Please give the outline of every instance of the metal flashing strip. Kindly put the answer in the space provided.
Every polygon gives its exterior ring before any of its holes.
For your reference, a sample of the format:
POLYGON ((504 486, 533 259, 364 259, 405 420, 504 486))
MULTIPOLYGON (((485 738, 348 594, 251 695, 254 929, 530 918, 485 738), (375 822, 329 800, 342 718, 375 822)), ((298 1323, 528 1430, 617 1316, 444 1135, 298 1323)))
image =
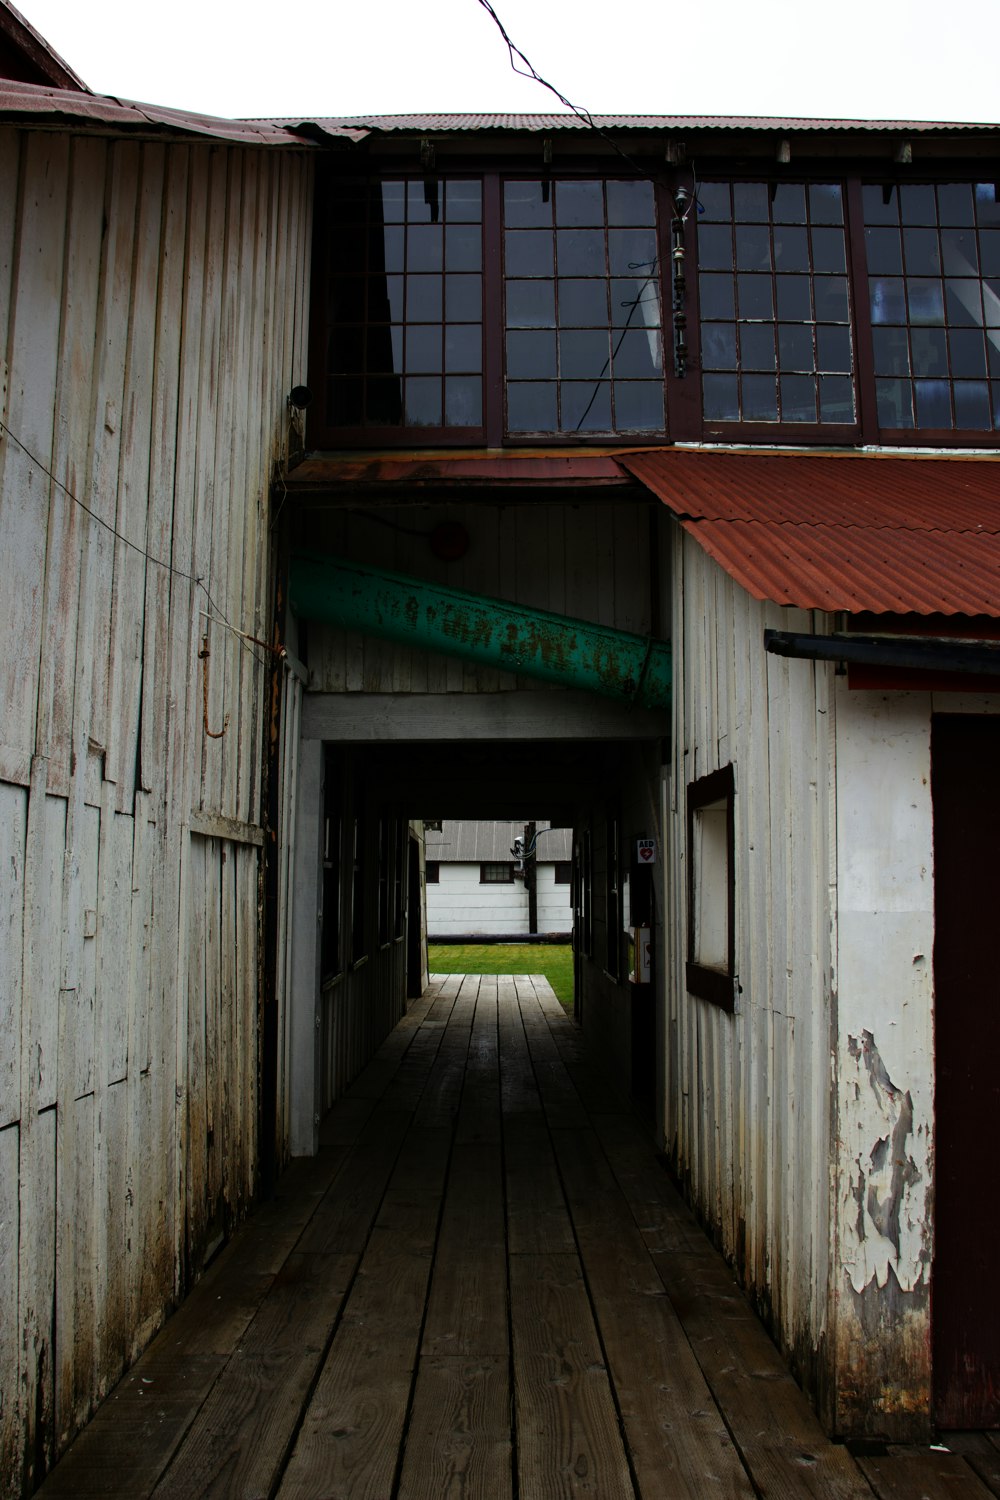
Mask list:
POLYGON ((942 638, 848 635, 817 635, 768 629, 763 633, 767 653, 793 658, 977 675, 1000 676, 1000 643, 942 638))

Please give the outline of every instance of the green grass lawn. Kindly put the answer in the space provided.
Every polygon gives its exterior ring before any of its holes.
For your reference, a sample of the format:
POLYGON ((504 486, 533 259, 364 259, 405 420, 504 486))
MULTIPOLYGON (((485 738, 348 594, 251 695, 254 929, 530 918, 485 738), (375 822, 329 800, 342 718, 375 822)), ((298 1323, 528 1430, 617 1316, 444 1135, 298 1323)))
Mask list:
POLYGON ((573 967, 572 950, 569 945, 531 944, 478 944, 458 945, 429 943, 429 970, 433 973, 508 974, 542 974, 547 978, 560 1002, 570 1012, 573 1007, 573 967))

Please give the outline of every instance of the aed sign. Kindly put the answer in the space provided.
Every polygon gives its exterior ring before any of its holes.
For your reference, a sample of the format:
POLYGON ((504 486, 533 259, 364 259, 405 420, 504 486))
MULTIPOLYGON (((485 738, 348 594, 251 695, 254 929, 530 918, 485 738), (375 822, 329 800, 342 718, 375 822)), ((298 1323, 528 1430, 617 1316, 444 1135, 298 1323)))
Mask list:
POLYGON ((637 858, 639 864, 653 866, 656 862, 656 849, 655 840, 639 838, 637 842, 637 858))

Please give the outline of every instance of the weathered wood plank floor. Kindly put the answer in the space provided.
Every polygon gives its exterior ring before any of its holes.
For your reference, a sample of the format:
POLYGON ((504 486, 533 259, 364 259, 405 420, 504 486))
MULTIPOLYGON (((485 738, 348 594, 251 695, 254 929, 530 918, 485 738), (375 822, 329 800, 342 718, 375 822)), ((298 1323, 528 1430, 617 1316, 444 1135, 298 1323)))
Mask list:
POLYGON ((952 1453, 897 1451, 858 1460, 827 1439, 723 1265, 681 1203, 632 1118, 588 1067, 579 1037, 544 979, 439 975, 327 1121, 320 1156, 287 1172, 278 1198, 261 1209, 216 1262, 46 1481, 41 1496, 274 1497, 284 1500, 538 1500, 582 1495, 604 1500, 663 1500, 689 1496, 838 1500, 984 1500, 1000 1493, 1000 1451, 986 1436, 970 1436, 952 1453))

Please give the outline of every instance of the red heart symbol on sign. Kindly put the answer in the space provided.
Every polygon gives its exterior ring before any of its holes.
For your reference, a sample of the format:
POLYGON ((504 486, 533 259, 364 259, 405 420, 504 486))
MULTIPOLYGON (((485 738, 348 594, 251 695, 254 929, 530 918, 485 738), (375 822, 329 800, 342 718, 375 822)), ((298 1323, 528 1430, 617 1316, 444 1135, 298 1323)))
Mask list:
POLYGON ((643 860, 647 861, 652 858, 652 850, 648 848, 643 848, 640 852, 640 856, 643 860))

